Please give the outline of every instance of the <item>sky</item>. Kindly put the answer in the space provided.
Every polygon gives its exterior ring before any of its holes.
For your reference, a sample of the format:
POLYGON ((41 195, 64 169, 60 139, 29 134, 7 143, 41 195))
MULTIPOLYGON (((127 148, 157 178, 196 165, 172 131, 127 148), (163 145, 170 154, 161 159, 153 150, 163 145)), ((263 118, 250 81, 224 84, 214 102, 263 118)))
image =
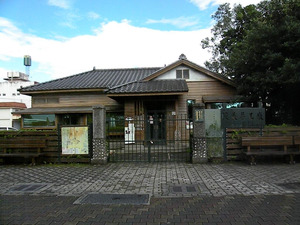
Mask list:
POLYGON ((210 31, 214 23, 211 16, 217 9, 219 5, 227 2, 232 5, 239 4, 245 6, 249 4, 257 4, 260 0, 115 0, 0 0, 0 81, 11 71, 26 72, 23 60, 24 55, 30 55, 32 62, 30 69, 30 80, 34 81, 43 82, 88 71, 94 69, 121 68, 160 67, 175 62, 182 53, 186 55, 187 59, 201 66, 211 57, 209 51, 201 49, 201 40, 212 35, 210 31))

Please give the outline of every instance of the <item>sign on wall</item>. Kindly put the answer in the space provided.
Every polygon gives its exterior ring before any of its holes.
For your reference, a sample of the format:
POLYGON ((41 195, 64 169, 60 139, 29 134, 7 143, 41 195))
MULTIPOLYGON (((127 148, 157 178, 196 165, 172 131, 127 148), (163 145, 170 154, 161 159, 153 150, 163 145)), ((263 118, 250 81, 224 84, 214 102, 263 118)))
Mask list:
POLYGON ((264 127, 265 123, 265 109, 263 108, 224 108, 221 110, 222 116, 222 127, 225 128, 260 128, 264 127))
POLYGON ((88 136, 88 127, 62 127, 61 130, 62 153, 63 154, 89 154, 89 148, 88 150, 89 145, 88 136))

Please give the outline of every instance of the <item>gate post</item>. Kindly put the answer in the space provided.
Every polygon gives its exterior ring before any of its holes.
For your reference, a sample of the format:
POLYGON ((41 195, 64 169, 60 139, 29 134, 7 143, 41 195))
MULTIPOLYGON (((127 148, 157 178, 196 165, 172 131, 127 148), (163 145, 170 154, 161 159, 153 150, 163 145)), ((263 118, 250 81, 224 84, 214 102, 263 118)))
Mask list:
POLYGON ((93 155, 91 161, 92 164, 105 164, 107 163, 107 159, 106 142, 106 111, 104 106, 100 105, 98 106, 94 106, 93 109, 93 155))
POLYGON ((198 103, 193 106, 193 146, 192 163, 206 163, 208 159, 207 158, 206 138, 205 129, 205 121, 204 123, 205 117, 204 110, 205 106, 201 103, 198 103))

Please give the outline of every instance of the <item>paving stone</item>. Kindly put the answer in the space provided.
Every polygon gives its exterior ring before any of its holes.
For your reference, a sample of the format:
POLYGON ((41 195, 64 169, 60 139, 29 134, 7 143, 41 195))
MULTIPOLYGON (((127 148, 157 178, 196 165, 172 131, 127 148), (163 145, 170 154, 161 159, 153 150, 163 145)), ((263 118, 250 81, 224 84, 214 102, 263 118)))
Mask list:
MULTIPOLYGON (((47 202, 47 212, 40 211, 38 220, 48 216, 52 222, 63 221, 67 222, 72 218, 74 222, 94 222, 98 219, 108 221, 109 218, 115 218, 118 212, 134 212, 145 217, 135 217, 126 219, 140 219, 140 222, 156 222, 157 216, 164 222, 169 222, 177 216, 187 215, 187 211, 194 215, 201 215, 193 218, 196 222, 212 222, 221 218, 216 216, 223 215, 227 216, 233 213, 237 213, 241 216, 233 221, 231 217, 222 217, 221 221, 225 223, 230 222, 253 223, 259 222, 264 223, 272 221, 276 218, 284 223, 293 224, 294 220, 300 221, 299 215, 300 201, 296 202, 295 198, 299 196, 300 190, 298 186, 300 178, 300 164, 292 165, 279 164, 250 166, 242 163, 214 164, 189 164, 179 163, 133 164, 120 163, 101 166, 88 165, 84 166, 37 166, 33 167, 23 166, 0 166, 0 198, 12 198, 9 206, 0 202, 1 210, 12 212, 13 217, 0 217, 9 223, 12 219, 23 222, 19 215, 23 213, 17 199, 28 197, 30 201, 34 199, 32 211, 45 208, 43 203, 47 202), (148 194, 152 197, 149 208, 141 211, 131 208, 112 208, 108 211, 101 207, 102 213, 110 214, 98 218, 98 211, 91 217, 86 216, 85 210, 96 212, 90 208, 84 208, 80 211, 76 208, 69 206, 79 197, 93 192, 98 193, 121 194, 148 194), (198 200, 204 198, 211 198, 212 202, 206 201, 207 205, 200 204, 198 200), (11 191, 23 185, 31 191, 11 191), (59 207, 62 213, 53 214, 47 213, 59 207), (95 219, 95 221, 81 221, 78 216, 90 219, 95 219), (67 199, 72 201, 61 202, 60 199, 67 199), (57 201, 48 202, 48 199, 56 199, 57 201), (178 187, 178 192, 174 191, 174 187, 178 187), (263 207, 264 211, 259 211, 259 207, 263 207), (171 215, 167 211, 175 212, 171 215), (258 220, 249 220, 254 217, 258 220), (67 204, 66 208, 60 207, 67 204), (280 204, 285 204, 282 208, 280 204)), ((120 223, 127 221, 123 219, 120 223)), ((185 221, 187 225, 190 221, 185 221)))

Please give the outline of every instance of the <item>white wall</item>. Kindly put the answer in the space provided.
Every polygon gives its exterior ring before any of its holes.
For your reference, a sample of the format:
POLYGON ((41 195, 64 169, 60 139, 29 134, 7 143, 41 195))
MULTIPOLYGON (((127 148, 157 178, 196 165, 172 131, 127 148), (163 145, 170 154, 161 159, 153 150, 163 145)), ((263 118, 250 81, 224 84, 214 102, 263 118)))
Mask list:
POLYGON ((27 107, 27 108, 31 108, 31 96, 23 95, 21 94, 17 91, 21 86, 24 87, 32 85, 34 85, 34 82, 26 81, 7 81, 3 82, 0 82, 0 102, 16 102, 25 103, 27 107))
POLYGON ((11 115, 12 109, 1 109, 0 107, 0 126, 6 126, 11 127, 12 125, 12 113, 11 115))
POLYGON ((214 81, 214 79, 200 72, 185 66, 179 66, 177 67, 154 79, 154 80, 165 79, 176 79, 176 70, 189 69, 190 73, 190 79, 186 79, 186 81, 214 81))

